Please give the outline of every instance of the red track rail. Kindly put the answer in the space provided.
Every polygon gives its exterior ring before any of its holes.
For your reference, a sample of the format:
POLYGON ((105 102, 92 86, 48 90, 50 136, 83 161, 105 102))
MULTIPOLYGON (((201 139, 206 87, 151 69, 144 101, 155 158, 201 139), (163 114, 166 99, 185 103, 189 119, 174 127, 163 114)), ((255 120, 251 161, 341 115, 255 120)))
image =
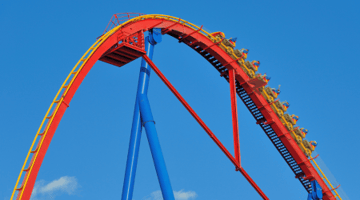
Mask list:
MULTIPOLYGON (((250 84, 248 84, 249 78, 236 62, 225 52, 218 46, 213 43, 210 39, 191 28, 179 23, 165 19, 154 19, 146 19, 134 22, 124 26, 112 35, 102 44, 99 47, 88 60, 75 78, 64 98, 64 100, 60 106, 59 110, 55 114, 53 121, 49 126, 48 132, 44 139, 42 147, 39 149, 39 153, 31 173, 24 176, 29 176, 27 184, 22 188, 23 192, 22 199, 30 199, 31 193, 33 189, 37 175, 47 150, 57 127, 78 88, 92 67, 107 50, 124 38, 140 31, 146 31, 153 28, 164 28, 168 34, 176 38, 181 38, 182 35, 187 37, 182 41, 188 45, 196 44, 208 52, 229 69, 233 69, 235 74, 236 81, 240 83, 245 90, 259 109, 267 121, 275 131, 278 136, 294 158, 301 168, 306 178, 311 180, 316 179, 324 191, 324 200, 335 200, 334 196, 326 185, 310 162, 292 138, 263 96, 255 92, 250 84)), ((242 174, 247 174, 243 170, 242 174)), ((231 161, 237 163, 236 161, 231 161)))

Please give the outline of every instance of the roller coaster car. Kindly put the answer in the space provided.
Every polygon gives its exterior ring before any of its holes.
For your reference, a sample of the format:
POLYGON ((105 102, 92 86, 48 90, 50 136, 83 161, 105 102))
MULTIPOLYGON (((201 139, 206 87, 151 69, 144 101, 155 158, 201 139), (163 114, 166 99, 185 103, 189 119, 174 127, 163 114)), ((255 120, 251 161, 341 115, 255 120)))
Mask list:
POLYGON ((300 147, 301 143, 302 145, 302 140, 303 140, 300 136, 296 135, 294 130, 292 131, 290 131, 290 133, 292 137, 300 147))
POLYGON ((242 48, 240 51, 240 52, 242 55, 244 60, 247 59, 247 55, 249 51, 248 49, 242 48))
POLYGON ((278 97, 274 95, 271 88, 269 87, 264 87, 266 88, 261 88, 260 93, 261 91, 261 93, 268 102, 270 103, 274 102, 274 99, 278 97))
POLYGON ((305 140, 300 136, 296 134, 296 130, 300 130, 297 128, 292 131, 290 131, 290 134, 300 148, 304 154, 308 157, 310 156, 312 152, 304 143, 305 140))
MULTIPOLYGON (((230 55, 230 57, 234 59, 235 60, 241 57, 242 54, 238 49, 234 50, 233 49, 229 47, 225 48, 225 47, 221 45, 220 47, 226 52, 230 55)), ((255 72, 249 69, 244 63, 244 58, 242 59, 237 60, 237 62, 242 69, 250 78, 254 78, 255 76, 255 72)))
POLYGON ((230 54, 230 55, 234 53, 234 51, 235 45, 230 42, 228 38, 227 40, 225 37, 225 34, 221 32, 217 32, 210 34, 213 35, 215 37, 215 41, 212 42, 216 42, 223 41, 221 42, 223 44, 218 46, 223 49, 226 53, 230 54))
POLYGON ((305 140, 304 139, 302 143, 298 144, 303 153, 308 157, 312 156, 311 155, 312 151, 303 144, 304 142, 304 141, 308 142, 305 140))
POLYGON ((294 129, 296 130, 294 130, 296 134, 303 138, 305 138, 306 134, 304 131, 301 131, 305 128, 301 128, 301 130, 298 126, 297 128, 294 129))
POLYGON ((280 102, 278 100, 273 103, 271 104, 270 105, 273 110, 277 115, 280 119, 283 115, 284 113, 284 111, 278 108, 276 104, 280 102))
POLYGON ((234 51, 234 45, 230 43, 231 42, 227 39, 225 39, 225 34, 221 32, 213 32, 215 33, 211 33, 209 37, 214 42, 218 42, 222 40, 222 44, 224 45, 220 45, 218 46, 222 49, 228 54, 235 60, 241 57, 243 58, 237 61, 239 65, 242 69, 250 78, 254 78, 255 77, 255 73, 254 71, 249 69, 244 63, 244 59, 246 59, 247 55, 242 52, 240 51, 242 50, 235 49, 234 51), (215 37, 215 41, 212 37, 211 36, 215 37))
POLYGON ((274 103, 276 107, 280 110, 284 112, 286 112, 288 107, 284 105, 288 104, 285 100, 284 102, 276 101, 274 102, 274 103))
POLYGON ((260 80, 267 84, 269 82, 270 78, 270 77, 267 76, 266 73, 262 74, 258 73, 254 75, 256 76, 255 77, 260 80))
POLYGON ((246 58, 246 54, 243 54, 240 50, 236 49, 234 50, 230 49, 232 50, 226 50, 228 51, 224 50, 235 60, 239 58, 243 58, 236 61, 238 62, 238 63, 243 70, 250 78, 254 78, 255 76, 255 72, 248 67, 244 61, 246 58), (227 52, 232 51, 234 52, 229 53, 227 52))
POLYGON ((287 122, 293 125, 296 125, 297 121, 297 120, 294 119, 294 116, 296 115, 292 115, 290 116, 289 114, 285 114, 284 116, 287 122))
MULTIPOLYGON (((283 124, 286 128, 288 131, 292 131, 293 129, 293 125, 292 124, 285 121, 285 123, 283 122, 283 124)), ((282 121, 284 120, 280 120, 282 121)), ((282 118, 283 118, 283 117, 282 116, 282 118)))
POLYGON ((222 49, 228 54, 231 55, 234 53, 234 45, 231 44, 228 39, 222 39, 222 36, 217 36, 219 35, 215 36, 215 41, 213 42, 218 42, 222 40, 221 44, 218 46, 222 49))
POLYGON ((246 67, 246 66, 243 61, 244 60, 238 60, 238 62, 241 67, 244 71, 251 79, 255 78, 255 72, 246 67))
MULTIPOLYGON (((294 133, 294 131, 292 125, 285 122, 285 123, 283 122, 283 125, 286 127, 289 132, 289 133, 294 140, 298 145, 301 148, 300 146, 302 145, 302 138, 294 133)), ((282 119, 284 117, 281 117, 280 120, 283 121, 282 119)))
POLYGON ((224 39, 222 42, 225 46, 230 47, 233 49, 235 48, 235 45, 230 42, 229 39, 224 39))
POLYGON ((287 114, 283 115, 283 116, 279 118, 282 123, 286 128, 288 131, 293 131, 293 125, 286 120, 285 115, 289 115, 287 114))
POLYGON ((305 140, 303 140, 303 145, 307 148, 312 152, 316 149, 315 148, 313 145, 311 145, 309 141, 305 140))
POLYGON ((228 47, 225 48, 222 44, 220 47, 226 52, 230 55, 230 57, 234 59, 235 60, 239 58, 243 58, 236 61, 242 69, 250 78, 254 78, 255 76, 255 72, 247 67, 245 63, 244 65, 244 59, 245 59, 242 52, 239 50, 238 49, 234 50, 232 48, 228 47))
MULTIPOLYGON (((234 42, 230 42, 230 39, 226 39, 224 38, 221 43, 224 45, 220 45, 220 49, 221 47, 227 54, 231 55, 235 53, 234 48, 235 48, 235 44, 234 42)), ((240 57, 239 55, 238 57, 240 57)))
MULTIPOLYGON (((291 136, 295 141, 305 155, 308 157, 311 155, 312 151, 307 148, 303 143, 303 137, 299 134, 298 130, 301 133, 300 129, 298 127, 294 129, 292 124, 288 122, 287 121, 284 117, 279 117, 283 124, 289 132, 291 136)), ((288 114, 283 115, 285 116, 285 115, 289 116, 287 118, 291 116, 288 114)))
POLYGON ((258 71, 258 68, 253 65, 254 64, 249 61, 246 61, 245 63, 247 67, 255 72, 258 71))
POLYGON ((272 104, 271 105, 271 106, 273 110, 278 116, 280 119, 283 115, 285 111, 286 113, 287 107, 283 105, 287 103, 286 101, 284 102, 279 103, 281 102, 277 100, 272 104))
MULTIPOLYGON (((234 53, 238 58, 240 57, 244 57, 243 54, 240 50, 236 49, 235 48, 234 53)), ((246 58, 242 58, 244 59, 246 58)))
POLYGON ((241 59, 237 61, 239 65, 246 74, 252 79, 255 77, 255 73, 251 70, 247 68, 244 64, 243 60, 241 59))
POLYGON ((208 37, 212 38, 210 37, 212 36, 216 38, 220 40, 219 41, 224 38, 225 38, 225 34, 223 32, 217 31, 219 32, 214 32, 209 35, 212 35, 208 37))
POLYGON ((281 92, 276 92, 278 91, 274 88, 267 87, 266 90, 266 92, 267 94, 275 99, 279 96, 277 95, 281 92))
POLYGON ((259 88, 259 90, 262 95, 267 101, 267 102, 271 103, 274 102, 274 98, 271 96, 267 94, 266 89, 267 88, 269 87, 261 87, 263 88, 259 88))
POLYGON ((304 137, 308 134, 308 130, 303 128, 300 129, 300 130, 304 136, 304 137))

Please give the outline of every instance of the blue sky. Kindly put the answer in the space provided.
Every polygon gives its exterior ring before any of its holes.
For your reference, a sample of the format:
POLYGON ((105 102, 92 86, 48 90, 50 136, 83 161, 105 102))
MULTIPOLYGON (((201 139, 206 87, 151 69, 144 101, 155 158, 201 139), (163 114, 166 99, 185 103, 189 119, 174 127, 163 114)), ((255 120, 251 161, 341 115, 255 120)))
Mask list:
MULTIPOLYGON (((276 87, 281 84, 280 100, 287 100, 290 104, 289 112, 300 116, 299 125, 309 129, 308 138, 318 142, 317 152, 351 199, 360 199, 358 191, 360 171, 358 142, 360 138, 357 126, 360 95, 358 85, 359 65, 357 61, 360 44, 359 36, 360 8, 358 1, 190 1, 173 2, 167 1, 146 1, 133 3, 129 1, 55 1, 1 1, 0 6, 1 39, 0 96, 2 108, 0 116, 1 149, 0 182, 0 199, 9 199, 27 152, 43 117, 61 84, 74 65, 102 33, 113 13, 130 12, 173 15, 205 27, 209 32, 224 31, 227 37, 238 37, 237 47, 250 49, 248 60, 261 60, 259 71, 272 77, 269 86, 276 87)), ((120 68, 101 62, 96 63, 75 95, 56 132, 38 175, 36 199, 120 199, 135 97, 140 59, 120 68)), ((233 166, 155 74, 153 73, 150 80, 149 97, 172 186, 178 195, 178 199, 261 199, 242 176, 234 170, 233 166)), ((232 134, 229 87, 212 66, 187 46, 168 36, 163 36, 163 42, 155 47, 154 62, 226 146, 232 150, 232 134)), ((242 103, 238 100, 241 149, 243 166, 270 199, 306 199, 306 192, 242 103)), ((143 133, 133 200, 156 200, 159 188, 146 137, 143 133)))

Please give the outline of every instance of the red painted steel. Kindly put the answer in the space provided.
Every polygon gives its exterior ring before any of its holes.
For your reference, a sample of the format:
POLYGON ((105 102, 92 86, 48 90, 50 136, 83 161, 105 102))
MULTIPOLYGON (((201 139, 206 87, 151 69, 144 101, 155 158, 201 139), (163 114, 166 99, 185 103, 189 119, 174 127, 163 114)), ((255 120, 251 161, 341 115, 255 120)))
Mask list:
POLYGON ((132 35, 125 38, 120 41, 121 43, 114 46, 105 53, 99 60, 120 67, 140 57, 144 54, 146 53, 144 43, 144 35, 142 31, 139 31, 141 32, 132 35))
POLYGON ((160 78, 168 87, 183 105, 190 113, 211 138, 218 146, 223 152, 230 160, 235 166, 239 167, 237 161, 225 147, 218 139, 208 127, 196 113, 185 100, 177 91, 172 85, 149 58, 145 55, 142 56, 160 78))
POLYGON ((229 77, 230 93, 231 103, 232 117, 233 133, 235 158, 239 164, 240 167, 241 165, 240 144, 239 135, 238 117, 237 102, 236 85, 235 78, 235 74, 233 69, 229 69, 229 77))
MULTIPOLYGON (((122 39, 140 31, 146 31, 152 28, 168 28, 167 34, 176 38, 192 33, 194 30, 188 27, 178 23, 164 19, 146 19, 127 24, 113 34, 102 44, 99 47, 88 60, 75 78, 67 93, 64 97, 65 102, 54 115, 53 123, 49 125, 49 130, 44 139, 44 145, 39 150, 39 155, 34 164, 34 167, 31 174, 26 173, 25 176, 29 176, 28 183, 22 190, 24 190, 23 199, 29 199, 39 170, 54 133, 63 115, 75 93, 89 71, 96 62, 104 53, 122 39)), ((304 154, 276 115, 272 110, 269 104, 261 94, 255 91, 254 87, 248 83, 249 78, 236 62, 232 62, 232 58, 216 44, 214 44, 209 38, 197 32, 185 38, 184 43, 190 46, 192 41, 196 41, 200 47, 213 55, 217 60, 223 64, 229 63, 227 69, 234 68, 235 75, 235 79, 240 83, 266 119, 266 123, 270 124, 273 129, 301 168, 307 178, 311 180, 316 179, 322 188, 324 193, 323 200, 336 200, 333 194, 304 154)), ((226 154, 234 165, 238 165, 236 161, 230 153, 226 154)))
POLYGON ((255 189, 262 198, 266 200, 270 200, 269 199, 261 190, 252 179, 242 167, 240 169, 241 174, 242 174, 248 181, 255 189))
POLYGON ((198 30, 194 31, 193 32, 186 35, 180 38, 179 39, 179 43, 180 43, 184 40, 189 36, 195 33, 200 31, 201 29, 202 31, 203 24, 198 30))
POLYGON ((230 153, 223 145, 207 126, 191 107, 179 93, 174 87, 162 73, 147 55, 143 55, 143 57, 149 65, 160 78, 168 87, 178 99, 190 113, 211 138, 225 154, 235 166, 237 170, 239 170, 245 177, 248 181, 260 195, 263 199, 267 200, 269 199, 262 191, 259 187, 251 178, 240 165, 240 164, 230 153))
MULTIPOLYGON (((210 45, 211 46, 206 46, 206 47, 202 49, 205 50, 206 50, 212 47, 221 43, 224 39, 223 37, 221 40, 217 42, 210 45)), ((225 64, 227 65, 233 62, 234 61, 230 61, 230 63, 225 64)))
POLYGON ((137 13, 130 12, 126 13, 118 13, 113 15, 108 24, 103 33, 104 34, 113 28, 119 25, 124 22, 129 20, 135 17, 137 17, 145 14, 143 13, 137 13))
MULTIPOLYGON (((40 151, 37 157, 34 165, 26 186, 28 186, 25 188, 31 188, 31 190, 24 190, 23 194, 22 199, 30 199, 32 191, 32 189, 34 186, 38 172, 41 166, 43 160, 45 156, 47 150, 49 146, 55 131, 60 123, 61 117, 55 117, 53 121, 44 140, 41 149, 41 153, 40 151), (53 133, 51 134, 48 133, 53 133)), ((56 116, 62 116, 68 106, 63 103, 62 103, 56 114, 58 115, 56 116)), ((27 172, 25 176, 29 175, 27 172)), ((36 154, 33 154, 33 158, 34 156, 36 154)))
POLYGON ((180 23, 181 19, 179 18, 178 22, 172 22, 174 23, 166 27, 162 27, 163 29, 162 30, 162 34, 166 34, 170 31, 171 31, 170 27, 171 28, 176 25, 180 23))

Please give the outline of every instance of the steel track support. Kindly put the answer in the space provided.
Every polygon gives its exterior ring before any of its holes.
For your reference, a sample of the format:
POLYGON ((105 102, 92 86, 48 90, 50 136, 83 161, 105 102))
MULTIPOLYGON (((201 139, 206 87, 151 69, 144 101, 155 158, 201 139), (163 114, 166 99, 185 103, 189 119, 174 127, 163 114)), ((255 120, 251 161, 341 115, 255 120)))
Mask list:
POLYGON ((264 200, 269 200, 269 199, 255 182, 239 164, 237 161, 225 147, 215 135, 207 126, 185 100, 175 88, 156 66, 152 61, 150 58, 145 55, 142 56, 154 71, 177 98, 189 112, 201 126, 218 146, 234 165, 246 179, 253 187, 264 200))
POLYGON ((240 172, 253 187, 261 197, 265 200, 269 200, 269 199, 265 194, 255 182, 247 173, 241 166, 240 168, 240 172))
MULTIPOLYGON (((147 94, 148 87, 151 68, 148 65, 143 59, 141 65, 138 84, 137 94, 135 102, 135 106, 134 111, 132 126, 130 139, 127 160, 125 174, 122 193, 122 200, 132 200, 136 170, 141 137, 142 128, 140 115, 139 100, 139 94, 147 94)), ((149 37, 145 37, 145 48, 147 56, 152 60, 153 54, 154 44, 149 43, 149 37)))
POLYGON ((169 177, 167 171, 160 144, 157 134, 155 126, 155 122, 152 115, 151 111, 150 104, 145 93, 139 97, 139 102, 141 114, 142 124, 145 128, 150 148, 154 162, 155 167, 160 185, 162 192, 163 198, 166 200, 175 200, 169 177))
MULTIPOLYGON (((231 100, 232 120, 233 129, 234 149, 235 156, 234 156, 240 167, 241 167, 240 145, 239 136, 238 116, 237 106, 236 85, 235 77, 235 73, 234 69, 230 69, 229 71, 229 75, 230 95, 231 100)), ((235 169, 238 170, 240 169, 235 169)))
MULTIPOLYGON (((122 195, 122 200, 132 200, 135 178, 139 150, 142 130, 142 126, 145 126, 147 136, 152 154, 160 185, 162 190, 163 196, 166 200, 174 200, 174 197, 164 160, 154 124, 152 125, 147 124, 148 120, 153 121, 149 103, 147 99, 147 94, 151 69, 146 61, 142 59, 139 78, 137 93, 135 104, 134 114, 130 139, 127 161, 125 174, 122 195), (148 102, 141 109, 140 100, 148 102)), ((145 49, 149 58, 152 59, 155 44, 161 42, 161 30, 155 29, 150 32, 149 36, 145 38, 145 49)))
MULTIPOLYGON (((148 65, 146 61, 142 59, 139 77, 138 85, 137 94, 135 102, 135 106, 132 126, 130 139, 127 160, 124 181, 122 195, 122 200, 132 200, 135 179, 137 163, 141 137, 142 128, 140 111, 139 100, 139 95, 147 95, 148 88, 151 68, 148 65)), ((162 40, 155 36, 154 38, 152 30, 147 38, 145 38, 145 48, 147 56, 152 60, 153 55, 154 45, 162 40)))

